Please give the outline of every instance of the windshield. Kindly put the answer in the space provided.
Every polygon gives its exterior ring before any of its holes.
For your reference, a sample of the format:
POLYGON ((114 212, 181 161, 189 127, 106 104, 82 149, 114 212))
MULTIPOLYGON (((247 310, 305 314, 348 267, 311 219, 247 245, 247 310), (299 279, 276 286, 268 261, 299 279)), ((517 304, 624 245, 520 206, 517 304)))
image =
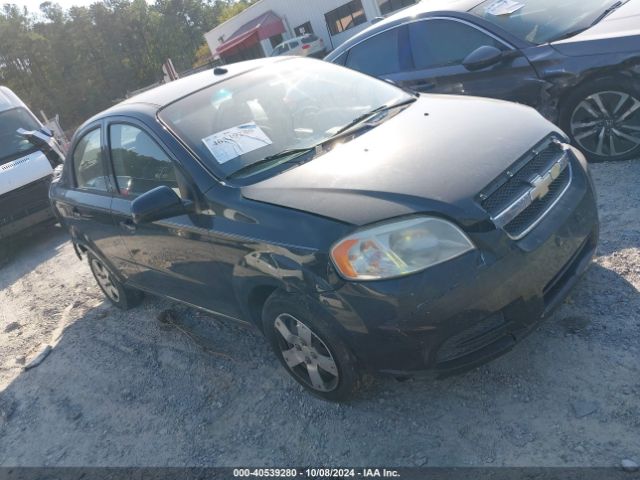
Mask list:
POLYGON ((23 108, 17 108, 0 112, 0 165, 7 163, 19 157, 21 153, 25 153, 30 150, 32 150, 35 146, 25 139, 20 136, 16 133, 17 129, 22 128, 28 130, 38 130, 40 126, 28 111, 23 108))
POLYGON ((327 140, 364 113, 383 106, 410 100, 412 96, 393 85, 341 67, 315 60, 294 59, 277 63, 243 74, 194 93, 164 108, 159 116, 219 177, 226 178, 238 171, 282 152, 307 148, 327 140))
POLYGON ((472 13, 499 26, 511 34, 523 40, 536 44, 540 44, 564 37, 587 28, 607 9, 616 3, 616 0, 487 0, 470 11, 472 13))

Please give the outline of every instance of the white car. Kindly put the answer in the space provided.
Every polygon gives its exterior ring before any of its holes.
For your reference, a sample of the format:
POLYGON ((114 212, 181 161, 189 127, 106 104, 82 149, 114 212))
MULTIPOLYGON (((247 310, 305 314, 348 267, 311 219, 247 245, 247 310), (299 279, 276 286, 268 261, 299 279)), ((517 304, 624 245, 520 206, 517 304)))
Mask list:
POLYGON ((56 167, 62 163, 63 155, 50 132, 45 130, 40 122, 20 99, 8 88, 0 86, 0 243, 8 237, 41 223, 55 219, 48 200, 49 186, 56 167))
POLYGON ((326 48, 322 39, 313 34, 307 34, 302 36, 287 40, 281 43, 275 47, 271 55, 273 57, 282 55, 301 56, 308 56, 322 58, 326 53, 326 48))

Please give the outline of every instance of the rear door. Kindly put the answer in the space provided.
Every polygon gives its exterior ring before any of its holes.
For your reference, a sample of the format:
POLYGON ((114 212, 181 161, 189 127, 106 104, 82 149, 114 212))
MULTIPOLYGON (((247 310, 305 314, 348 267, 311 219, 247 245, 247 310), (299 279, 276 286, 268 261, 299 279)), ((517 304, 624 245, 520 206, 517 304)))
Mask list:
POLYGON ((72 164, 72 180, 70 188, 64 192, 63 196, 57 198, 56 205, 70 229, 73 237, 91 249, 119 271, 122 263, 128 261, 127 253, 122 243, 119 230, 115 226, 111 215, 114 187, 109 176, 105 154, 102 123, 96 123, 86 128, 75 143, 67 157, 72 164))

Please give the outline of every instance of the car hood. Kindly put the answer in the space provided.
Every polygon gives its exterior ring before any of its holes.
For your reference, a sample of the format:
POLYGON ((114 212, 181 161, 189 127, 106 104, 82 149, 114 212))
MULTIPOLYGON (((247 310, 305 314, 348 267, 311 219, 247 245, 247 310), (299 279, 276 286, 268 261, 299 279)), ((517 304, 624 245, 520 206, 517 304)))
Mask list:
POLYGON ((613 52, 638 52, 640 43, 640 0, 631 0, 594 26, 579 34, 568 39, 553 43, 553 47, 562 53, 569 56, 597 55, 613 52))
POLYGON ((247 198, 309 212, 356 225, 363 225, 386 219, 419 212, 442 214, 456 219, 462 224, 470 224, 486 218, 486 214, 473 199, 479 192, 545 137, 558 129, 529 107, 495 100, 443 95, 422 95, 420 99, 405 110, 372 130, 313 160, 268 179, 242 188, 243 195, 247 198))

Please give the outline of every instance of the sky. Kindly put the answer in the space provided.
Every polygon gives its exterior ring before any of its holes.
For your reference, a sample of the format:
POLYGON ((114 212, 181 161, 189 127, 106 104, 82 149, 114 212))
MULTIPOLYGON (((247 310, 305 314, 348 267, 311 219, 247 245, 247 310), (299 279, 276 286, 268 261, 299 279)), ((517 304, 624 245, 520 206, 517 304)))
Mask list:
MULTIPOLYGON (((45 0, 0 0, 0 4, 9 3, 18 5, 20 7, 26 6, 30 12, 38 12, 40 4, 45 0)), ((55 0, 51 3, 56 3, 60 4, 62 8, 66 10, 74 6, 87 6, 95 2, 97 0, 55 0)))
MULTIPOLYGON (((39 7, 41 3, 46 0, 0 0, 0 5, 6 3, 10 3, 18 5, 20 7, 26 6, 30 12, 39 12, 39 7)), ((60 5, 64 10, 67 10, 73 6, 88 6, 100 0, 51 0, 53 4, 56 3, 60 5)))

